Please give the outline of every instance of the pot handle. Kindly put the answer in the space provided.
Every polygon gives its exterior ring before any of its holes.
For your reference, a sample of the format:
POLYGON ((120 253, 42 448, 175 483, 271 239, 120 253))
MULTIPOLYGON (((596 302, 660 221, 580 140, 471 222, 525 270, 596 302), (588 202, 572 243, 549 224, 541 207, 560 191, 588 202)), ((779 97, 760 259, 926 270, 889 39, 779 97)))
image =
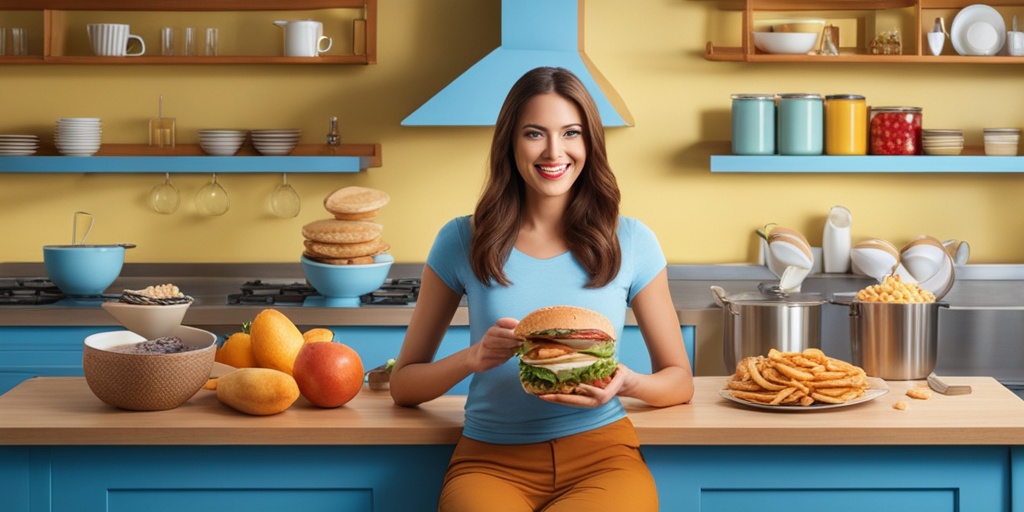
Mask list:
POLYGON ((734 315, 738 315, 738 313, 732 310, 726 297, 724 289, 716 285, 711 286, 712 295, 718 305, 722 308, 725 313, 730 313, 734 315))
POLYGON ((72 245, 85 245, 85 242, 94 224, 94 218, 92 214, 84 211, 76 211, 73 216, 72 245), (88 216, 89 220, 89 223, 85 233, 82 238, 80 244, 77 239, 77 234, 78 216, 83 215, 88 216))

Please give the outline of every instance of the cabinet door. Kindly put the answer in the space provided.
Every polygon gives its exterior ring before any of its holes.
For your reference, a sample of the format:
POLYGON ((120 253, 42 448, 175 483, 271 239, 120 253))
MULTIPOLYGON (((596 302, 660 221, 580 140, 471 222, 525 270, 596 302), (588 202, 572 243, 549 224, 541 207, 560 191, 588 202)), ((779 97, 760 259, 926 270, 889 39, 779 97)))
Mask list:
POLYGON ((94 333, 112 330, 109 326, 96 327, 0 327, 0 394, 4 393, 27 379, 38 376, 82 376, 82 344, 85 337, 94 333))

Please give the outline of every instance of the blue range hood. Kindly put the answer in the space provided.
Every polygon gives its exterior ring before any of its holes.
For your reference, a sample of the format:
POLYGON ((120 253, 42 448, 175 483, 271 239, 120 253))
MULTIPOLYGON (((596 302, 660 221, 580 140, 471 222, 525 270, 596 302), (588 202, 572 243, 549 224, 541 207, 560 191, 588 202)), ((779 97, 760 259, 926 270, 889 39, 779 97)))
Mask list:
POLYGON ((555 66, 567 68, 579 77, 594 98, 600 112, 604 126, 632 126, 635 122, 621 98, 608 81, 600 73, 583 51, 583 0, 502 0, 501 38, 502 44, 447 86, 403 121, 402 126, 493 126, 503 101, 513 83, 528 70, 541 66, 555 66))

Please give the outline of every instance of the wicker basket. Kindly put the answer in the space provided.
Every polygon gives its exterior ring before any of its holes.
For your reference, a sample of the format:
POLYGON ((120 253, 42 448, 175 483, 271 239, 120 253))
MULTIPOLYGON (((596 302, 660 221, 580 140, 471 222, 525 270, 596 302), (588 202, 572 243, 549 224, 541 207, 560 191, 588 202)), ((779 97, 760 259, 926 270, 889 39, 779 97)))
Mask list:
POLYGON ((186 402, 200 389, 209 377, 213 365, 216 348, 216 335, 196 328, 180 326, 171 334, 178 337, 186 344, 196 349, 188 351, 169 354, 136 354, 111 351, 116 346, 145 341, 145 338, 130 331, 114 331, 95 334, 86 338, 83 349, 83 367, 86 380, 92 392, 103 402, 123 409, 139 411, 152 411, 172 409, 186 402))

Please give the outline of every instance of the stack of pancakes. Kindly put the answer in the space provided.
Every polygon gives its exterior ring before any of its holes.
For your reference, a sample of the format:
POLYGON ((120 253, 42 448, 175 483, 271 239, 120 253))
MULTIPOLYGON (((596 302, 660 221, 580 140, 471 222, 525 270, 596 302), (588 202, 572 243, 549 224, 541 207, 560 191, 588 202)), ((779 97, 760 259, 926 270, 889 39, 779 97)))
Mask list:
POLYGON ((383 226, 374 221, 379 210, 389 202, 390 198, 388 194, 382 191, 365 187, 351 186, 335 190, 324 199, 324 208, 332 214, 333 218, 317 220, 303 226, 302 231, 305 248, 303 255, 309 259, 328 264, 366 264, 374 262, 374 255, 385 253, 391 248, 381 237, 383 226))

